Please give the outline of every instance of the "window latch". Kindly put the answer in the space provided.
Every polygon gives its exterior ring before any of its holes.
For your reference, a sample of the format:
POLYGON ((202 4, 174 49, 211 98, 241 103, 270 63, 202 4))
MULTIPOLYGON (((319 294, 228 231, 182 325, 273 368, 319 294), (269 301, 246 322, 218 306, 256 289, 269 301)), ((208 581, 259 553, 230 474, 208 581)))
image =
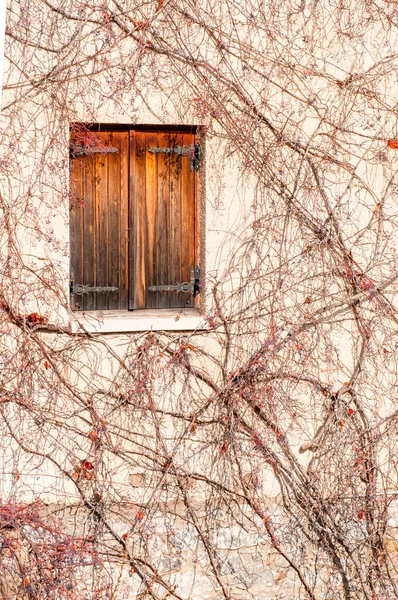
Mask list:
POLYGON ((154 147, 148 148, 148 152, 155 154, 175 154, 184 156, 188 156, 190 159, 190 171, 199 171, 201 160, 201 148, 199 144, 192 144, 189 146, 159 147, 154 147))
POLYGON ((195 269, 192 265, 190 268, 190 281, 181 283, 167 285, 149 286, 147 290, 153 292, 158 291, 174 291, 186 293, 192 293, 195 297, 200 291, 200 270, 198 266, 195 269))

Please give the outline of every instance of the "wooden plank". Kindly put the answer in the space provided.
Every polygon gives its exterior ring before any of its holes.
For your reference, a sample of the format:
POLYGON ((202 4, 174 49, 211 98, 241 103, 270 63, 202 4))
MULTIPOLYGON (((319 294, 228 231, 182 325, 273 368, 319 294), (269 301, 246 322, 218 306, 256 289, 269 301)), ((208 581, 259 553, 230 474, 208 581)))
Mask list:
MULTIPOLYGON (((187 157, 182 161, 181 180, 181 228, 182 232, 181 253, 181 275, 184 281, 189 281, 191 266, 196 266, 195 259, 195 246, 196 242, 195 237, 195 196, 196 172, 190 171, 190 162, 187 157)), ((190 293, 183 300, 183 306, 190 307, 195 306, 195 301, 190 293)), ((194 143, 194 136, 190 134, 183 134, 183 144, 188 146, 194 143)))
POLYGON ((130 192, 129 213, 129 229, 130 233, 129 238, 130 242, 129 253, 129 308, 134 309, 145 308, 146 304, 146 276, 147 248, 145 212, 146 168, 146 146, 145 133, 141 132, 130 131, 130 179, 129 188, 130 192))
MULTIPOLYGON (((182 246, 183 238, 182 215, 182 202, 186 199, 182 197, 182 179, 181 175, 184 165, 189 159, 180 155, 171 155, 169 164, 170 172, 170 193, 169 204, 170 218, 169 241, 169 283, 174 284, 190 280, 184 277, 182 270, 182 246)), ((168 292, 169 302, 169 307, 182 307, 186 305, 187 294, 179 292, 168 292)), ((184 142, 183 135, 179 134, 171 137, 172 146, 183 146, 184 142)))
POLYGON ((154 292, 148 291, 148 286, 157 285, 157 270, 158 250, 157 243, 158 221, 158 198, 159 188, 158 155, 148 152, 148 148, 159 147, 159 137, 157 132, 146 132, 145 136, 146 142, 146 174, 145 207, 145 273, 146 289, 145 307, 150 308, 158 308, 158 292, 154 292))
MULTIPOLYGON (((96 264, 96 283, 93 285, 102 286, 108 286, 109 241, 108 237, 109 227, 108 217, 109 199, 109 154, 96 154, 95 203, 96 209, 95 228, 96 244, 95 248, 96 264)), ((109 293, 103 292, 95 292, 96 304, 97 310, 104 310, 108 308, 109 293)), ((101 133, 96 134, 105 146, 111 145, 109 133, 101 133)))
MULTIPOLYGON (((129 135, 129 197, 128 216, 129 238, 128 272, 129 311, 135 309, 135 296, 136 292, 135 288, 136 252, 137 235, 136 232, 135 223, 137 210, 136 187, 136 164, 137 160, 136 153, 136 133, 130 130, 129 135)), ((136 302, 140 302, 138 298, 136 302)))
MULTIPOLYGON (((84 193, 83 235, 83 269, 82 280, 76 282, 80 284, 91 285, 95 285, 95 267, 96 263, 95 246, 95 190, 96 162, 94 156, 88 156, 83 159, 84 169, 83 185, 84 193)), ((92 310, 96 308, 96 300, 94 292, 89 294, 80 296, 80 303, 83 310, 92 310)))
MULTIPOLYGON (((82 161, 74 158, 71 165, 70 184, 70 277, 76 282, 82 281, 83 273, 83 218, 84 206, 83 177, 84 173, 82 161)), ((78 310, 81 308, 81 300, 77 295, 71 295, 71 308, 78 310)))
MULTIPOLYGON (((156 280, 155 285, 165 285, 175 283, 170 280, 170 272, 169 267, 173 258, 170 253, 170 173, 175 163, 175 159, 176 155, 162 154, 157 154, 158 166, 158 182, 157 199, 155 245, 154 251, 156 268, 155 266, 156 280)), ((158 299, 158 308, 169 308, 170 304, 170 292, 166 291, 156 292, 158 299)), ((169 147, 173 145, 173 140, 171 134, 158 132, 158 141, 159 147, 169 147)), ((147 188, 147 199, 149 192, 147 188)))
MULTIPOLYGON (((120 189, 120 151, 119 134, 116 132, 109 135, 109 144, 113 147, 117 148, 119 152, 108 155, 108 204, 107 208, 108 228, 108 270, 107 285, 112 286, 119 287, 120 259, 120 210, 121 204, 120 189)), ((108 309, 119 309, 119 292, 111 292, 106 294, 108 309)))
MULTIPOLYGON (((199 217, 199 212, 200 176, 200 171, 193 174, 194 182, 194 265, 200 268, 202 267, 200 260, 201 252, 200 243, 201 239, 200 234, 200 229, 201 225, 199 217)), ((194 304, 198 309, 200 306, 200 293, 194 299, 194 304)), ((195 144, 200 142, 200 138, 197 133, 195 136, 193 136, 195 144)), ((203 274, 202 272, 200 276, 202 278, 203 274)))
POLYGON ((120 287, 121 271, 123 268, 121 259, 122 239, 121 208, 123 200, 121 193, 122 180, 121 173, 121 167, 122 159, 121 148, 122 134, 119 132, 110 133, 110 144, 114 147, 118 149, 118 152, 108 156, 108 207, 107 211, 108 215, 108 272, 107 285, 118 287, 120 291, 107 293, 108 303, 108 309, 119 309, 123 308, 120 301, 121 291, 120 287))
POLYGON ((126 310, 128 309, 128 262, 129 256, 128 252, 129 240, 129 134, 127 131, 120 134, 120 195, 121 199, 120 214, 120 240, 119 287, 119 308, 126 310))

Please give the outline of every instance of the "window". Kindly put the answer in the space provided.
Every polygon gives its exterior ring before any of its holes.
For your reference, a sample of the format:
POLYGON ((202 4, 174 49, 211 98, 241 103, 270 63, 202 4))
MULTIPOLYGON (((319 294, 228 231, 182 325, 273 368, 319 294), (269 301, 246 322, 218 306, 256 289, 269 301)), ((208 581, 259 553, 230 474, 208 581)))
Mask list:
POLYGON ((199 288, 198 253, 197 184, 200 153, 196 132, 186 128, 118 128, 102 130, 73 127, 71 134, 71 207, 70 230, 71 266, 71 307, 75 310, 127 310, 196 307, 199 288), (171 287, 184 282, 188 282, 183 291, 171 287))

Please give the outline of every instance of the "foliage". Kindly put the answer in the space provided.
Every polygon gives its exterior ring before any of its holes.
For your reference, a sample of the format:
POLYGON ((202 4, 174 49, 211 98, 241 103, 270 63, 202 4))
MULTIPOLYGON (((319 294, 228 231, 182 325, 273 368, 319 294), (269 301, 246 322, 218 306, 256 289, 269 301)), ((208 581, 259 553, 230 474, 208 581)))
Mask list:
MULTIPOLYGON (((247 598, 283 597, 334 600, 385 600, 397 597, 397 355, 396 351, 397 207, 396 51, 398 15, 395 4, 383 0, 349 1, 172 0, 139 2, 134 0, 9 0, 2 138, 1 251, 1 401, 4 498, 39 496, 63 506, 60 516, 75 519, 82 557, 89 543, 108 563, 109 599, 130 585, 129 597, 176 598, 184 597, 247 598), (119 122, 181 122, 198 124, 206 141, 207 257, 205 331, 182 334, 159 332, 113 336, 68 333, 68 251, 67 228, 69 203, 67 154, 69 122, 109 122, 116 115, 119 122)), ((24 537, 32 518, 24 508, 17 535, 24 537)), ((35 586, 46 586, 34 565, 35 586)), ((58 560, 55 546, 50 546, 49 563, 58 560)))

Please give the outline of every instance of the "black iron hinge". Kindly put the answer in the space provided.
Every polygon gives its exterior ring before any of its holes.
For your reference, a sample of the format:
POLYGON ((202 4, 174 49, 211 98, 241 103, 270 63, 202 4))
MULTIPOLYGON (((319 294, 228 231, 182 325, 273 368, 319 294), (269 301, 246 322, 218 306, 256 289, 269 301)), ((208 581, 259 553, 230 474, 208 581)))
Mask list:
POLYGON ((192 265, 190 268, 190 281, 181 283, 164 285, 150 286, 149 285, 148 290, 152 292, 157 291, 174 291, 186 293, 192 293, 195 297, 200 291, 200 271, 199 267, 194 268, 192 265))
POLYGON ((108 292, 117 292, 119 291, 118 287, 112 286, 92 286, 79 284, 75 284, 73 280, 70 280, 70 294, 80 295, 87 294, 91 292, 97 293, 108 292))
POLYGON ((148 152, 155 154, 175 154, 184 156, 188 156, 190 159, 190 171, 199 171, 201 160, 201 148, 199 144, 193 144, 189 146, 160 147, 162 148, 154 147, 148 148, 148 152))
POLYGON ((79 156, 88 156, 92 154, 103 154, 118 153, 119 149, 111 146, 106 146, 91 144, 86 145, 84 144, 78 143, 76 144, 70 144, 69 150, 70 152, 70 158, 73 159, 79 156))

